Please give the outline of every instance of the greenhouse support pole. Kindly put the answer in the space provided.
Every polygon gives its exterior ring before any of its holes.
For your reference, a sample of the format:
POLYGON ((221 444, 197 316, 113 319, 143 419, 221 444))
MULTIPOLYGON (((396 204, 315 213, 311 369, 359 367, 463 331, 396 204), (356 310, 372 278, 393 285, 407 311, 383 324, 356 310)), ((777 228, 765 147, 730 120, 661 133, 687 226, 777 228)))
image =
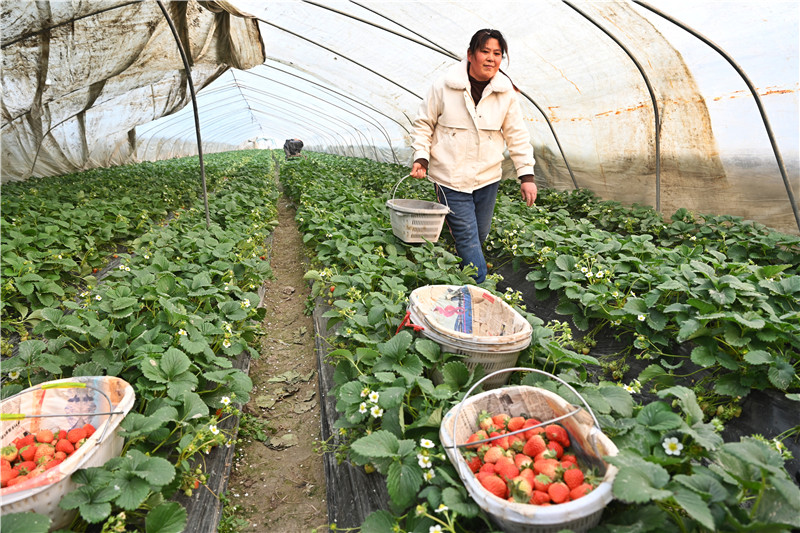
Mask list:
POLYGON ((561 0, 566 4, 593 24, 610 38, 626 53, 633 62, 639 71, 647 87, 652 103, 654 111, 655 131, 656 167, 656 202, 655 209, 660 212, 660 139, 661 127, 657 99, 653 88, 648 77, 640 63, 628 49, 618 39, 589 16, 576 7, 568 0, 561 0))
POLYGON ((201 178, 205 211, 206 225, 207 229, 210 228, 210 221, 207 190, 206 180, 203 157, 202 145, 199 120, 199 116, 196 96, 193 84, 191 70, 186 53, 174 24, 161 0, 156 0, 170 28, 177 45, 186 72, 194 113, 194 117, 198 152, 201 178))
POLYGON ((798 229, 800 229, 800 215, 786 171, 782 157, 758 92, 742 68, 735 62, 733 58, 720 47, 710 40, 695 30, 644 2, 637 0, 632 0, 637 4, 647 9, 657 15, 673 23, 694 36, 723 56, 745 82, 754 99, 763 122, 775 157, 786 189, 792 211, 794 215, 798 229))

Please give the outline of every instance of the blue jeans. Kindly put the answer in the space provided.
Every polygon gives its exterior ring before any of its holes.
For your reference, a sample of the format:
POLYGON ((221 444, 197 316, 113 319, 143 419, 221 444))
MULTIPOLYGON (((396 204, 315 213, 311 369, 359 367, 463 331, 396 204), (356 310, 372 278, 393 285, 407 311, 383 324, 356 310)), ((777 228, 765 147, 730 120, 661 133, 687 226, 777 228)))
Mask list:
POLYGON ((471 264, 477 268, 477 272, 474 276, 476 284, 482 283, 485 279, 488 272, 487 265, 481 248, 490 231, 499 183, 495 182, 469 193, 459 192, 437 184, 435 187, 438 201, 449 206, 451 213, 446 216, 446 221, 455 242, 457 255, 461 258, 461 264, 462 268, 471 264))

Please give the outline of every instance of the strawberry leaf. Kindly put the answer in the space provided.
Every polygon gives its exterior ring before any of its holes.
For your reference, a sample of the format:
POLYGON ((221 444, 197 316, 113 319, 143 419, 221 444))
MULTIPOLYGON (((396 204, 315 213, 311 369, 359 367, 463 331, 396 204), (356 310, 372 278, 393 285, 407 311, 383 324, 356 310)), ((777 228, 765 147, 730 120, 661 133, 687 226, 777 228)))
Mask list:
POLYGON ((416 500, 416 496, 423 482, 422 470, 418 464, 415 457, 409 456, 402 462, 393 462, 390 466, 387 475, 387 489, 393 503, 402 508, 408 507, 416 500))
POLYGON ((613 490, 614 496, 623 501, 630 503, 645 503, 652 500, 658 501, 671 497, 674 493, 664 489, 670 478, 668 471, 662 467, 646 460, 632 452, 621 451, 619 455, 612 457, 606 457, 606 461, 620 468, 613 482, 613 490))
POLYGON ((20 513, 3 514, 3 533, 48 533, 52 520, 46 516, 32 512, 18 512, 20 513))
POLYGON ((179 533, 184 530, 187 520, 187 512, 181 505, 175 502, 165 502, 149 511, 145 520, 145 533, 179 533))
POLYGON ((397 456, 399 448, 399 442, 396 436, 387 431, 379 430, 360 438, 352 443, 352 449, 365 457, 373 458, 388 458, 397 456))

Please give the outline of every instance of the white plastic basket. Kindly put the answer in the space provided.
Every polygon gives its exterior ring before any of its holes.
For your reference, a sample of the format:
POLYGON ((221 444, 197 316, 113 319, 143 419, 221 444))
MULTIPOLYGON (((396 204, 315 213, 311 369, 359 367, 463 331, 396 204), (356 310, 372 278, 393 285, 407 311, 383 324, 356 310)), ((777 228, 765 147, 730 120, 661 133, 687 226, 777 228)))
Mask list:
MULTIPOLYGON (((442 350, 452 353, 467 355, 463 361, 468 368, 472 370, 480 364, 487 374, 516 365, 520 352, 530 345, 532 338, 532 327, 528 321, 502 299, 477 286, 429 285, 413 290, 409 297, 409 317, 412 324, 422 326, 421 335, 439 344, 442 350), (456 290, 468 290, 472 301, 470 312, 473 325, 471 333, 454 330, 446 320, 441 320, 437 303, 450 292, 456 290)), ((485 381, 485 387, 490 388, 505 385, 510 375, 499 374, 485 381)))
MULTIPOLYGON (((602 457, 618 455, 618 450, 611 440, 603 433, 593 412, 582 396, 563 380, 544 371, 521 367, 501 370, 496 373, 509 373, 515 371, 535 372, 549 377, 568 387, 582 402, 585 409, 577 408, 556 394, 541 388, 525 386, 514 386, 495 389, 471 396, 472 391, 481 385, 481 379, 467 391, 463 400, 444 415, 440 430, 440 438, 448 456, 472 498, 489 516, 494 523, 505 532, 524 533, 554 533, 566 529, 579 533, 584 533, 598 524, 605 507, 613 499, 612 484, 618 469, 605 462, 602 457), (558 421, 569 432, 571 444, 580 464, 595 467, 603 477, 602 482, 590 493, 576 500, 552 506, 540 506, 507 501, 492 494, 482 486, 466 462, 460 449, 465 446, 468 438, 478 427, 478 417, 483 410, 492 413, 505 413, 511 416, 527 416, 542 420, 541 426, 558 421)), ((519 433, 532 428, 528 427, 513 433, 519 433)), ((488 375, 483 379, 491 379, 494 375, 488 375)))
POLYGON ((392 198, 385 203, 389 209, 393 234, 406 243, 413 243, 436 242, 440 235, 446 215, 451 212, 448 206, 435 202, 411 199, 395 199, 398 186, 409 176, 405 176, 395 185, 392 198))
POLYGON ((0 408, 2 412, 2 446, 9 444, 16 438, 39 430, 54 427, 69 430, 90 422, 96 429, 83 445, 60 464, 29 480, 0 490, 0 514, 34 511, 52 519, 51 529, 59 529, 69 526, 77 511, 65 511, 58 506, 64 496, 78 487, 70 478, 76 470, 96 466, 101 466, 121 453, 124 439, 119 435, 119 425, 134 404, 135 396, 133 389, 127 382, 119 378, 108 376, 83 376, 52 381, 31 387, 2 401, 0 408), (71 412, 65 406, 71 403, 77 407, 71 412))

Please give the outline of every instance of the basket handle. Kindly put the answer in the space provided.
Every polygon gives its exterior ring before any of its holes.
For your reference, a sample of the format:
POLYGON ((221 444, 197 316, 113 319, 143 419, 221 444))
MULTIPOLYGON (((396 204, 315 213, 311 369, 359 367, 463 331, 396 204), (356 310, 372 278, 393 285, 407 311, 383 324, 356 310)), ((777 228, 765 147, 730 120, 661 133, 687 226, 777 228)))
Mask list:
MULTIPOLYGON (((392 195, 392 200, 396 199, 395 198, 397 189, 402 182, 407 178, 412 175, 408 174, 400 179, 394 188, 392 195)), ((449 205, 445 194, 441 187, 439 187, 439 191, 440 191, 445 201, 445 206, 449 209, 449 205)), ((435 185, 438 184, 427 174, 426 179, 435 185)))
MULTIPOLYGON (((518 371, 534 372, 548 377, 559 382, 566 387, 581 400, 586 409, 591 416, 594 423, 593 433, 596 431, 601 431, 600 425, 596 417, 591 408, 583 397, 570 385, 565 381, 554 375, 544 371, 536 369, 523 367, 514 367, 512 368, 500 369, 485 376, 468 389, 464 397, 458 404, 455 411, 451 434, 451 439, 454 448, 460 452, 460 448, 492 441, 503 437, 528 431, 533 428, 542 426, 553 423, 578 413, 581 408, 578 408, 561 416, 542 422, 539 424, 508 433, 502 435, 468 443, 457 444, 455 439, 456 423, 458 419, 464 402, 477 387, 490 378, 503 373, 518 371)), ((596 453, 599 451, 596 448, 595 438, 593 437, 591 441, 596 453)))

